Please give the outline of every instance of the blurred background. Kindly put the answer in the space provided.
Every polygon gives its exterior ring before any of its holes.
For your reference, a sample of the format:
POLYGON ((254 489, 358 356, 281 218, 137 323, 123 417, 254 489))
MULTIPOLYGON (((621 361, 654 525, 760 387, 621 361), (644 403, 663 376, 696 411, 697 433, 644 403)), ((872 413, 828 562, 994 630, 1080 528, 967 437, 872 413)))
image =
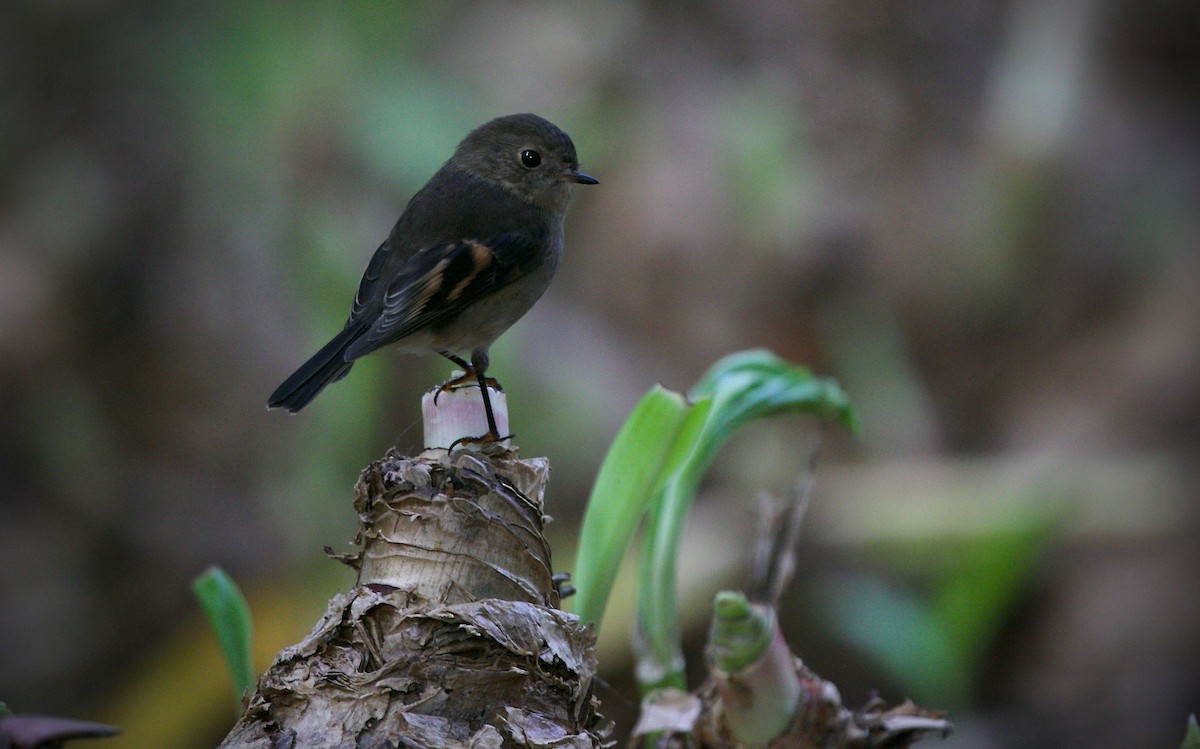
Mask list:
MULTIPOLYGON (((578 191, 567 224, 567 254, 550 292, 493 350, 493 373, 505 384, 521 453, 553 460, 549 505, 558 566, 568 567, 581 507, 607 444, 638 397, 656 382, 684 391, 719 356, 758 345, 838 379, 862 412, 863 435, 826 434, 798 569, 782 613, 792 647, 855 707, 871 694, 949 709, 958 730, 945 747, 1178 746, 1188 712, 1200 709, 1200 90, 1200 6, 1192 0, 969 0, 955 3, 635 2, 270 3, 258 0, 126 4, 16 1, 0 8, 0 698, 13 709, 114 722, 126 731, 108 747, 213 746, 235 717, 227 676, 188 589, 195 574, 219 563, 245 588, 255 615, 259 667, 308 630, 353 573, 324 557, 322 546, 350 550, 356 472, 390 447, 420 449, 419 394, 449 375, 445 362, 378 353, 295 418, 263 408, 269 391, 341 326, 362 268, 405 204, 469 129, 496 115, 533 110, 566 129, 599 186, 578 191)), ((697 670, 712 593, 743 581, 759 492, 788 493, 801 472, 812 426, 783 417, 746 428, 720 458, 693 513, 683 571, 691 666, 697 670)), ((634 710, 628 643, 631 591, 619 588, 602 631, 605 711, 627 727, 634 710)))

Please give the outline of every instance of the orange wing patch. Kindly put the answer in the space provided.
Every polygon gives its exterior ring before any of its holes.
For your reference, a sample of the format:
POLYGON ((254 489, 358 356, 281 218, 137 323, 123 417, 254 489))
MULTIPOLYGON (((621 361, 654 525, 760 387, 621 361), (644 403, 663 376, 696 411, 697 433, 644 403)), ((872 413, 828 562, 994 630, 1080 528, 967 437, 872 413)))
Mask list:
POLYGON ((447 302, 455 302, 467 287, 483 272, 491 266, 494 257, 492 251, 485 245, 472 239, 465 242, 469 249, 472 265, 471 269, 451 290, 447 296, 447 302))
POLYGON ((414 319, 423 312, 428 303, 440 290, 444 281, 444 273, 450 262, 449 258, 443 258, 427 273, 422 277, 419 283, 419 290, 412 300, 408 312, 404 315, 402 322, 406 323, 414 319))

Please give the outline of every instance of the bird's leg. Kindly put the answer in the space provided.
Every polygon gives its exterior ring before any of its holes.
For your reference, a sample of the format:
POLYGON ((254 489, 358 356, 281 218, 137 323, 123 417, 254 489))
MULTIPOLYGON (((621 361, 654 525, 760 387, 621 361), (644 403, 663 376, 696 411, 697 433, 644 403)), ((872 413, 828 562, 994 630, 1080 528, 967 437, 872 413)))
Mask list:
POLYGON ((444 350, 437 353, 448 359, 461 368, 468 374, 466 375, 473 377, 473 369, 470 363, 454 354, 444 350))
POLYGON ((511 434, 504 436, 500 435, 493 411, 488 390, 490 382, 495 382, 485 376, 489 361, 486 350, 480 349, 473 352, 470 364, 478 383, 485 410, 488 426, 488 432, 481 437, 475 438, 465 437, 454 441, 450 447, 450 452, 461 443, 478 443, 501 442, 515 436, 511 434))
POLYGON ((489 362, 488 353, 483 349, 479 349, 473 352, 471 364, 478 382, 485 409, 488 426, 488 432, 485 436, 499 441, 499 434, 491 404, 485 375, 489 362))

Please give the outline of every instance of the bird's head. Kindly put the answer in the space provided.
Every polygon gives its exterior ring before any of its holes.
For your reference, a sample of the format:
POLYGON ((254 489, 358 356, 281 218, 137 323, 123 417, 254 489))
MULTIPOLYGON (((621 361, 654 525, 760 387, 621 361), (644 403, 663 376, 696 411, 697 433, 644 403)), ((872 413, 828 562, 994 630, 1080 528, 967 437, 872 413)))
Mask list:
POLYGON ((565 212, 572 184, 598 184, 597 180, 580 171, 575 148, 569 136, 547 120, 532 114, 517 114, 494 119, 475 129, 460 143, 453 159, 459 166, 480 177, 497 182, 523 199, 553 212, 565 212))

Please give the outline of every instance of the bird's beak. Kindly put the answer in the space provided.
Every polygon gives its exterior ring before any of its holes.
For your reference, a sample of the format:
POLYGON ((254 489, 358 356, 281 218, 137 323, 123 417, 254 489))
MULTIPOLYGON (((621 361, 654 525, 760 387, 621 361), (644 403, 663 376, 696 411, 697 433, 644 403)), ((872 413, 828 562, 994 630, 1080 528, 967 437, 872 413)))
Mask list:
POLYGON ((589 185, 594 185, 599 183, 598 180, 578 170, 569 170, 567 174, 567 180, 576 184, 589 185))

